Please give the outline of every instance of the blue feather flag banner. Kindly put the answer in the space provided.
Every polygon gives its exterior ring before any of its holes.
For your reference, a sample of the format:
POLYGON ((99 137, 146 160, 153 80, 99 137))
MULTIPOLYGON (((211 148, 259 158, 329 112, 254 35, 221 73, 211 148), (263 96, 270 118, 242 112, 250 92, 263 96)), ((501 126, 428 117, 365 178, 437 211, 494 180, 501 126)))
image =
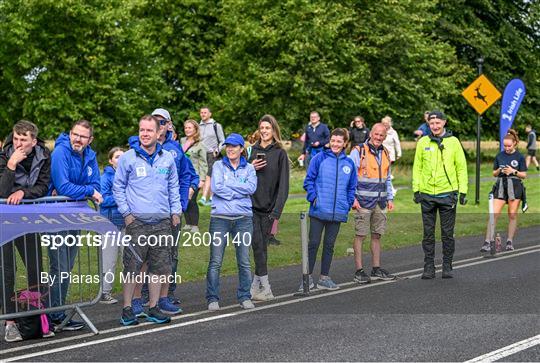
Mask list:
POLYGON ((516 78, 511 80, 506 86, 504 91, 501 105, 500 128, 500 150, 503 151, 503 140, 508 131, 512 126, 526 92, 525 86, 522 80, 516 78))

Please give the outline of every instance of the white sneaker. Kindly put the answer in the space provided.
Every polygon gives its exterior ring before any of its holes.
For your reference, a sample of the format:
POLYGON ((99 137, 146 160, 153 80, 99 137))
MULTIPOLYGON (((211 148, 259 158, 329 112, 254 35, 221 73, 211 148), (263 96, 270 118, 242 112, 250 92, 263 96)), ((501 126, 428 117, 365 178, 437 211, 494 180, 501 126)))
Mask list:
POLYGON ((208 304, 208 310, 211 311, 216 311, 220 310, 219 302, 215 301, 208 304))
POLYGON ((240 305, 243 309, 251 309, 255 308, 255 306, 251 300, 245 300, 241 302, 240 305))
POLYGON ((267 301, 275 299, 270 287, 266 288, 268 289, 261 289, 257 292, 254 294, 252 294, 252 300, 261 301, 267 301))
POLYGON ((5 341, 8 342, 13 342, 22 341, 23 339, 18 329, 16 324, 9 324, 11 325, 6 325, 5 330, 5 341))
POLYGON ((191 225, 186 224, 182 229, 182 230, 191 231, 193 226, 191 225))
POLYGON ((191 233, 199 233, 200 231, 199 232, 199 227, 197 226, 191 226, 191 233))
POLYGON ((48 331, 50 332, 44 333, 43 332, 42 337, 45 338, 50 338, 55 336, 55 333, 52 331, 48 331))
POLYGON ((260 283, 256 283, 254 279, 253 282, 250 288, 250 293, 252 296, 252 297, 258 294, 259 294, 262 289, 260 283))

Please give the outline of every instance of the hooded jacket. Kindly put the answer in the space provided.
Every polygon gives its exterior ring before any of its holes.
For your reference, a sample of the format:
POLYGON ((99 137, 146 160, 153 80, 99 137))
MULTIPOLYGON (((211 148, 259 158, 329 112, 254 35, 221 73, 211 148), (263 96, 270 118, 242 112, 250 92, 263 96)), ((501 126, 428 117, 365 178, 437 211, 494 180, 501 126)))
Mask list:
POLYGON ((119 213, 117 205, 113 195, 113 186, 115 174, 115 169, 111 166, 106 166, 101 177, 101 190, 103 201, 100 206, 100 214, 106 217, 110 220, 116 225, 122 225, 124 221, 122 215, 119 213))
POLYGON ((395 161, 402 156, 401 144, 399 138, 398 134, 396 130, 391 128, 387 131, 387 135, 383 143, 384 147, 387 149, 389 157, 391 162, 395 161))
POLYGON ((59 196, 65 196, 77 200, 81 200, 92 196, 96 190, 100 193, 100 174, 95 152, 91 149, 90 145, 84 148, 83 153, 81 154, 73 150, 70 143, 69 134, 63 133, 56 139, 54 151, 51 156, 51 184, 49 188, 49 196, 54 189, 59 196))
MULTIPOLYGON (((190 146, 184 153, 188 157, 194 168, 194 169, 199 177, 199 180, 206 177, 208 170, 207 156, 207 152, 206 148, 202 142, 198 141, 190 146)), ((184 145, 188 139, 185 136, 181 140, 181 144, 184 145)), ((182 148, 183 151, 183 145, 182 148)), ((197 185, 198 188, 198 182, 197 185)))
POLYGON ((311 160, 306 177, 304 181, 304 188, 307 193, 307 199, 310 203, 309 216, 317 218, 325 221, 340 222, 346 222, 348 218, 348 214, 354 202, 357 183, 357 179, 354 162, 346 156, 343 150, 337 157, 330 149, 326 149, 318 154, 311 160))
POLYGON ((175 161, 170 152, 166 152, 158 142, 154 153, 151 157, 140 147, 140 143, 130 140, 131 149, 124 153, 119 160, 113 184, 113 196, 118 206, 119 213, 124 217, 130 214, 142 221, 149 223, 156 223, 169 217, 173 214, 180 214, 182 209, 179 192, 178 176, 175 161))
MULTIPOLYGON (((161 145, 163 149, 171 153, 176 163, 176 169, 178 174, 179 190, 183 211, 187 210, 189 195, 189 191, 190 185, 195 190, 198 188, 199 178, 190 160, 185 156, 182 148, 179 143, 172 139, 172 132, 167 131, 165 140, 161 145)), ((131 136, 128 141, 131 148, 140 144, 138 136, 131 136)))
POLYGON ((438 138, 431 136, 423 136, 417 143, 413 168, 412 188, 413 192, 419 192, 434 196, 448 193, 456 191, 460 193, 466 194, 468 190, 467 164, 463 149, 461 144, 457 138, 453 136, 451 132, 445 131, 442 137, 438 138))
POLYGON ((13 135, 11 132, 6 139, 6 142, 0 155, 0 197, 6 198, 14 192, 21 190, 24 192, 24 199, 33 199, 42 197, 47 195, 50 181, 50 173, 51 165, 50 152, 44 144, 42 140, 38 138, 32 152, 33 156, 29 172, 19 163, 14 171, 9 169, 7 163, 15 150, 13 144, 13 135))
POLYGON ((211 215, 216 217, 223 216, 228 217, 253 216, 251 196, 257 190, 257 178, 254 167, 247 162, 245 158, 241 155, 239 166, 235 169, 231 164, 228 158, 224 157, 214 163, 213 168, 211 182, 211 189, 214 194, 212 200, 211 215))
POLYGON ((369 132, 370 132, 369 128, 365 127, 359 128, 353 125, 353 126, 349 128, 350 137, 351 149, 358 145, 359 145, 365 142, 369 136, 369 132))
POLYGON ((257 179, 257 187, 256 191, 252 196, 253 211, 260 213, 268 214, 275 219, 279 219, 285 205, 289 192, 289 180, 290 176, 289 169, 289 160, 287 154, 284 149, 278 147, 273 143, 264 148, 258 142, 253 145, 249 161, 250 163, 257 158, 257 154, 261 153, 266 155, 267 165, 262 169, 256 171, 257 179))

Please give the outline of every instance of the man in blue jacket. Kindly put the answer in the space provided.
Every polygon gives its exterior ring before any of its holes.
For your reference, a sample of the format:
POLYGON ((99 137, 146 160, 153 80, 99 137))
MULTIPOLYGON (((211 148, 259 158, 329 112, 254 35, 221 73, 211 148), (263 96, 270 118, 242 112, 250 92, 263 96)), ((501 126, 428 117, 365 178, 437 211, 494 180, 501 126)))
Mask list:
MULTIPOLYGON (((86 120, 79 120, 73 126, 69 134, 62 133, 56 141, 54 150, 51 157, 51 184, 48 192, 53 195, 65 196, 75 200, 83 200, 89 197, 99 204, 103 201, 100 191, 100 174, 95 152, 91 149, 90 145, 93 140, 93 129, 91 123, 86 120)), ((54 250, 49 248, 50 276, 54 279, 51 286, 50 297, 50 307, 64 305, 69 285, 69 278, 61 278, 62 273, 70 272, 73 268, 78 251, 78 245, 69 246, 63 245, 54 250)), ((63 330, 79 330, 85 325, 80 322, 70 320, 64 325, 63 330)), ((53 324, 60 325, 65 318, 64 310, 50 314, 53 324)), ((59 234, 69 234, 76 235, 80 231, 67 231, 59 234)))
POLYGON ((138 323, 132 304, 135 289, 141 276, 148 283, 149 291, 149 309, 145 314, 148 321, 159 323, 169 322, 170 318, 162 313, 160 308, 164 301, 160 296, 162 286, 171 274, 171 246, 175 244, 172 234, 172 229, 180 224, 181 207, 176 166, 173 156, 162 147, 158 140, 160 125, 159 121, 151 115, 141 117, 139 124, 139 141, 130 143, 132 148, 120 158, 113 186, 113 194, 118 206, 119 211, 125 219, 126 233, 132 237, 130 248, 125 248, 123 257, 125 281, 123 287, 124 306, 121 319, 122 325, 134 325, 138 323), (148 274, 141 272, 143 263, 147 264, 148 274), (156 237, 159 243, 150 243, 150 236, 156 237))
POLYGON ((310 114, 310 122, 307 126, 305 132, 305 139, 302 153, 299 158, 299 160, 305 160, 306 170, 309 168, 309 163, 315 155, 324 150, 324 146, 328 144, 330 140, 330 132, 328 126, 320 122, 320 114, 316 111, 312 111, 310 114))
MULTIPOLYGON (((175 160, 178 174, 179 184, 179 189, 182 207, 182 212, 186 212, 189 201, 198 187, 200 179, 190 159, 186 157, 181 146, 177 141, 173 140, 173 135, 171 130, 172 124, 172 120, 169 112, 165 109, 161 108, 157 108, 151 114, 160 121, 160 134, 158 140, 162 145, 163 149, 169 151, 173 156, 175 160)), ((182 312, 179 299, 175 297, 176 284, 173 280, 169 286, 162 286, 162 296, 169 296, 169 302, 175 306, 162 307, 163 311, 169 313, 178 313, 182 312)), ((178 266, 178 246, 173 246, 172 257, 172 275, 176 274, 178 266)), ((177 230, 174 230, 175 238, 180 231, 180 224, 177 230)))

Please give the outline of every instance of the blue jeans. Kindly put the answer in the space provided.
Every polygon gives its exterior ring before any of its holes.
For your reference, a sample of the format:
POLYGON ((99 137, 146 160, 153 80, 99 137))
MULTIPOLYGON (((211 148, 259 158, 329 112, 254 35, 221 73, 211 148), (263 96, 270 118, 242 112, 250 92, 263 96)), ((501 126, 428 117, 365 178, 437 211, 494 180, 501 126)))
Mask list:
POLYGON ((232 220, 216 217, 211 217, 209 231, 212 238, 212 242, 210 246, 210 259, 207 274, 207 285, 206 296, 208 303, 219 301, 219 277, 226 245, 232 245, 235 247, 238 271, 239 285, 237 291, 237 298, 240 303, 251 298, 250 289, 252 281, 250 266, 249 252, 251 244, 251 239, 253 228, 253 224, 252 217, 245 216, 239 219, 232 220), (224 235, 229 232, 229 239, 224 235))
MULTIPOLYGON (((50 265, 49 274, 54 280, 50 289, 50 298, 49 296, 50 307, 62 306, 65 302, 69 285, 69 277, 61 279, 61 273, 64 272, 70 273, 74 266, 79 247, 75 245, 71 246, 62 245, 55 250, 49 248, 48 251, 50 265)), ((57 311, 49 314, 52 320, 62 320, 65 315, 63 311, 57 311)), ((65 236, 69 234, 74 235, 78 235, 81 231, 62 231, 57 234, 65 236)))

